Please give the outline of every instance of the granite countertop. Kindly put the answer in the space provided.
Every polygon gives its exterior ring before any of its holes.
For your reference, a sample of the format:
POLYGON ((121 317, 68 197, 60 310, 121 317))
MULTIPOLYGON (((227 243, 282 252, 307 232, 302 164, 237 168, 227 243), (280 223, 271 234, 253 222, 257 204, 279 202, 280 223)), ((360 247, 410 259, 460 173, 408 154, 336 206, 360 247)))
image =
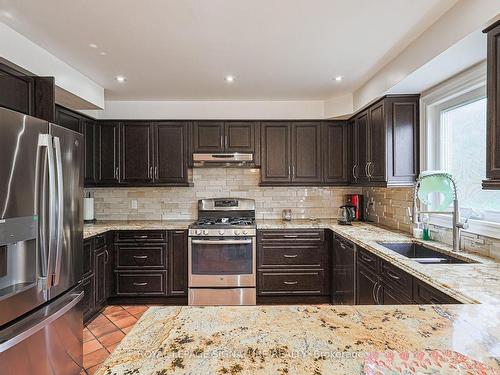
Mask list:
POLYGON ((393 374, 408 373, 431 374, 498 374, 500 370, 500 313, 497 306, 482 305, 414 306, 333 306, 329 305, 295 306, 186 307, 151 307, 143 316, 98 370, 97 375, 128 374, 286 374, 393 374))
POLYGON ((143 220, 126 221, 114 220, 112 221, 98 221, 93 224, 84 224, 84 239, 113 230, 183 230, 187 229, 189 224, 193 223, 193 220, 151 220, 147 221, 143 220))

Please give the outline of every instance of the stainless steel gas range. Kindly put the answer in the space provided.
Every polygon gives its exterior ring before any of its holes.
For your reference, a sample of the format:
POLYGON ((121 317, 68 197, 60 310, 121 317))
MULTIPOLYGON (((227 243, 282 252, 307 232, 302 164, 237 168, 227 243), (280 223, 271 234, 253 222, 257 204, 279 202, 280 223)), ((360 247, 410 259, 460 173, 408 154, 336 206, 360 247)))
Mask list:
POLYGON ((198 200, 198 220, 189 226, 188 254, 189 288, 188 301, 189 305, 256 305, 256 244, 255 201, 250 199, 221 198, 198 200))

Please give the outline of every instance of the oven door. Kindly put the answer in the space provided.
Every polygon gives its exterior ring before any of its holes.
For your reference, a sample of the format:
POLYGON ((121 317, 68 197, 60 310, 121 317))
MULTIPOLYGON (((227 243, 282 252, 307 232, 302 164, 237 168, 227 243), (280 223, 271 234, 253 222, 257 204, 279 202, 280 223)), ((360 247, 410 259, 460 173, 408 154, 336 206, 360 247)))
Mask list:
POLYGON ((256 287, 256 249, 255 238, 190 238, 188 249, 189 287, 256 287))

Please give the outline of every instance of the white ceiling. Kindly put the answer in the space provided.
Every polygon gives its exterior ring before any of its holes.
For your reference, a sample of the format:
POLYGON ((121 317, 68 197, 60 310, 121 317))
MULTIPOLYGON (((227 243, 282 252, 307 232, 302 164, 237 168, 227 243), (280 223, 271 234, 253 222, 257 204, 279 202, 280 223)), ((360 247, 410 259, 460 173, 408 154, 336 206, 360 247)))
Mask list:
POLYGON ((455 0, 160 0, 0 0, 0 20, 103 86, 107 100, 251 100, 310 100, 325 99, 354 91, 458 1, 455 0), (233 74, 237 79, 232 85, 223 81, 226 74, 233 74), (118 84, 114 78, 117 74, 127 77, 126 84, 118 84), (341 83, 335 82, 332 78, 339 75, 345 78, 341 83), (96 44, 98 49, 89 47, 90 42, 96 44))

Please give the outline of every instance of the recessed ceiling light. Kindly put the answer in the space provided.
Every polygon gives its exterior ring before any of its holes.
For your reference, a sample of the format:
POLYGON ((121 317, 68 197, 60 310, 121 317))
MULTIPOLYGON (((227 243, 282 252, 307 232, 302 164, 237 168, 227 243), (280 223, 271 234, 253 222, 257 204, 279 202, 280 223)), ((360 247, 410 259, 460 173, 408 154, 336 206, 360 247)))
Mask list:
POLYGON ((90 48, 94 48, 95 49, 99 47, 95 44, 93 43, 92 43, 90 43, 89 46, 90 48))
POLYGON ((120 75, 119 75, 115 77, 118 82, 120 83, 124 83, 126 80, 126 78, 124 76, 120 75))
POLYGON ((102 56, 105 56, 107 53, 103 51, 102 50, 99 54, 102 56))
POLYGON ((339 82, 342 81, 343 77, 341 76, 336 76, 335 79, 335 81, 339 82))
POLYGON ((225 77, 225 81, 229 83, 230 83, 234 82, 235 78, 234 76, 230 75, 229 75, 225 77))

